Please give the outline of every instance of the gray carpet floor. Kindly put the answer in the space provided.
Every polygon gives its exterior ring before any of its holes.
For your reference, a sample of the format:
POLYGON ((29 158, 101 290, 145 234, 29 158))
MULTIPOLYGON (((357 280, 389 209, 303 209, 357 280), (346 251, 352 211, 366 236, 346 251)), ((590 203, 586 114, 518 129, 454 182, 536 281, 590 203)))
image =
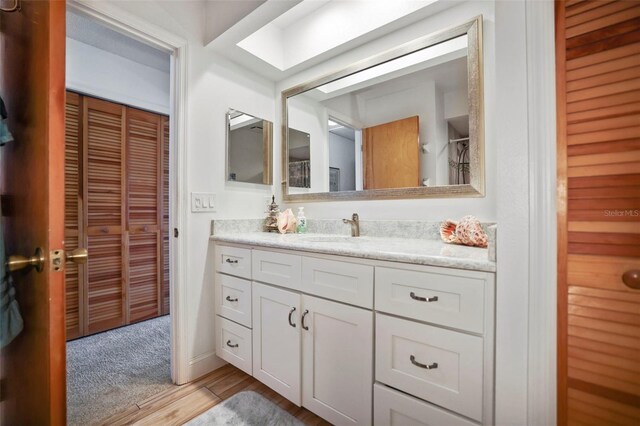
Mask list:
POLYGON ((67 343, 67 417, 69 425, 86 425, 93 424, 153 395, 173 386, 170 377, 170 316, 164 316, 150 320, 73 341, 67 343))
POLYGON ((304 424, 284 410, 257 393, 252 391, 244 391, 235 395, 198 416, 185 424, 184 426, 304 426, 304 424))

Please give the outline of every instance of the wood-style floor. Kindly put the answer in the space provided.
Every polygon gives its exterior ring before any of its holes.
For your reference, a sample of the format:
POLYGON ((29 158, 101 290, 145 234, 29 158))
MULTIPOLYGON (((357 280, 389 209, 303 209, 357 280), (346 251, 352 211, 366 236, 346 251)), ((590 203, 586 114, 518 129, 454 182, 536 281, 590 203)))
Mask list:
POLYGON ((330 424, 309 411, 295 405, 257 380, 229 364, 189 384, 175 387, 131 406, 125 410, 103 421, 101 425, 180 425, 186 422, 239 392, 247 390, 251 390, 261 394, 307 425, 328 425, 330 424))

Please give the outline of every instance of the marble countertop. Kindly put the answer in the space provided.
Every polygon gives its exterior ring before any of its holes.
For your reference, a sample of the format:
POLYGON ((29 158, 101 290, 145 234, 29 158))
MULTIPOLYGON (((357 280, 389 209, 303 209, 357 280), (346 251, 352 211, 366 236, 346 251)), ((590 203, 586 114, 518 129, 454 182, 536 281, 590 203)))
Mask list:
POLYGON ((488 249, 447 244, 438 240, 426 239, 394 238, 364 236, 356 237, 333 234, 282 234, 262 232, 239 232, 214 235, 210 237, 213 241, 292 250, 317 253, 356 257, 360 258, 399 262, 491 272, 496 272, 496 263, 490 260, 488 249))

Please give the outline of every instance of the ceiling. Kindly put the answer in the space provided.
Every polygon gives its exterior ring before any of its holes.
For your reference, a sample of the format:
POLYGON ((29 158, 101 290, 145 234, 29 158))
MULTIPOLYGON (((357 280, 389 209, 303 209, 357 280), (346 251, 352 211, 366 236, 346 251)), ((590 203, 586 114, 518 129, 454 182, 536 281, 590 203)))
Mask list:
POLYGON ((67 37, 136 62, 167 73, 170 73, 170 57, 169 53, 157 49, 118 32, 99 23, 95 20, 76 12, 68 10, 66 14, 66 29, 67 37))
POLYGON ((445 0, 267 0, 209 43, 207 47, 236 63, 273 81, 279 81, 378 38, 422 20, 452 6, 445 0))

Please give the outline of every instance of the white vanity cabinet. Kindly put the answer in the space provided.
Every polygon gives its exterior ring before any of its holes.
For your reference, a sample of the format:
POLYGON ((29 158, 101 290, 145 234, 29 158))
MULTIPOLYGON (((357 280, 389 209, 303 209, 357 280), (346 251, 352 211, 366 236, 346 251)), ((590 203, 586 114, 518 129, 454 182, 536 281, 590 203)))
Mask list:
POLYGON ((335 425, 473 425, 493 423, 494 379, 494 292, 495 278, 493 273, 304 252, 217 243, 216 250, 217 355, 247 372, 297 405, 301 405, 335 425))

